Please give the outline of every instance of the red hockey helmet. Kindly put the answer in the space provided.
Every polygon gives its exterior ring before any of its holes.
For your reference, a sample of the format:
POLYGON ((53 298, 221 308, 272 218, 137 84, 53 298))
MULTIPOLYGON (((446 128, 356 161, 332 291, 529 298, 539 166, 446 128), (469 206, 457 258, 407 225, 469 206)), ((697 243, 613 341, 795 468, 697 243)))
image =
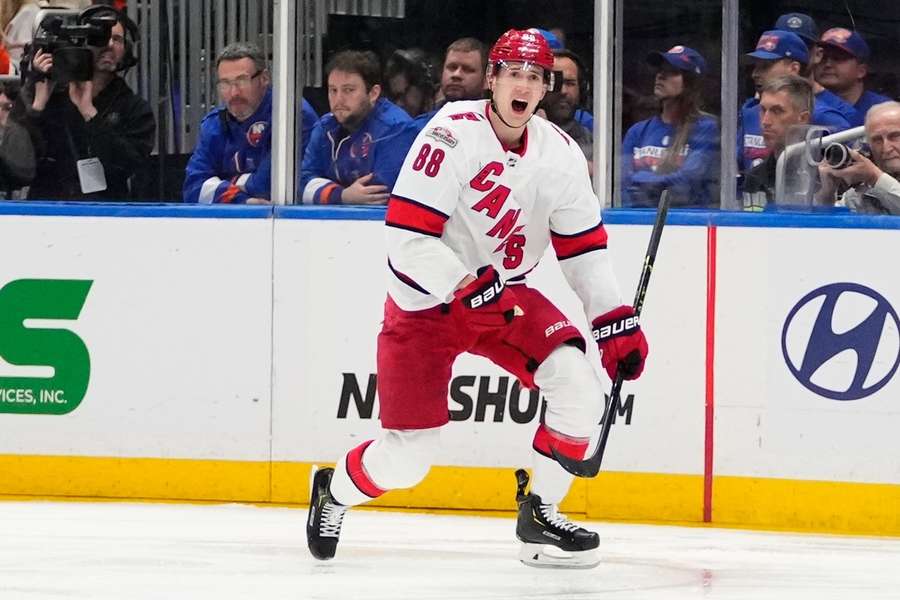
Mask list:
POLYGON ((489 62, 496 68, 500 63, 513 62, 524 62, 534 64, 543 68, 546 76, 552 73, 554 61, 554 56, 546 40, 537 29, 521 30, 510 29, 501 35, 489 52, 489 62))

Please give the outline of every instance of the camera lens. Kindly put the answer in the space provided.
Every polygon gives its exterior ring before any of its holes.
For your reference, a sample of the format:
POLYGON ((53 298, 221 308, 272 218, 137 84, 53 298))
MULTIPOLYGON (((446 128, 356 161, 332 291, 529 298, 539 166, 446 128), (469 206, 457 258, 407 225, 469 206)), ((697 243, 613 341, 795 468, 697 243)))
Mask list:
POLYGON ((828 165, 835 169, 841 169, 847 167, 852 161, 850 150, 846 145, 835 142, 829 144, 824 151, 824 159, 828 165))

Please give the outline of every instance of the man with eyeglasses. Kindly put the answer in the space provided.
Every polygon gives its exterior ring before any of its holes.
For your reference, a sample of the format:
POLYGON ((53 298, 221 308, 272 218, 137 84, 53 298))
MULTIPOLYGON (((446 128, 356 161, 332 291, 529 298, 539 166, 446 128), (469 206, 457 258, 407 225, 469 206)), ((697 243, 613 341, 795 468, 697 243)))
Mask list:
POLYGON ((122 13, 108 6, 103 10, 116 19, 107 44, 94 49, 93 76, 86 81, 72 81, 66 84, 59 84, 60 74, 53 72, 53 54, 37 51, 32 61, 32 72, 24 94, 31 100, 28 115, 42 135, 46 147, 39 158, 36 176, 28 195, 34 199, 104 200, 129 200, 132 196, 129 179, 148 162, 154 143, 156 124, 150 104, 131 90, 120 74, 136 63, 133 51, 136 26, 122 13))
MULTIPOLYGON (((184 202, 207 204, 220 203, 243 204, 265 204, 270 202, 271 176, 271 140, 272 102, 271 81, 265 57, 257 45, 248 43, 234 43, 223 49, 216 61, 216 88, 223 105, 214 109, 204 117, 196 147, 187 166, 183 194, 184 202)), ((309 138, 309 133, 318 118, 310 104, 304 99, 302 103, 302 145, 299 150, 301 155, 309 138)))

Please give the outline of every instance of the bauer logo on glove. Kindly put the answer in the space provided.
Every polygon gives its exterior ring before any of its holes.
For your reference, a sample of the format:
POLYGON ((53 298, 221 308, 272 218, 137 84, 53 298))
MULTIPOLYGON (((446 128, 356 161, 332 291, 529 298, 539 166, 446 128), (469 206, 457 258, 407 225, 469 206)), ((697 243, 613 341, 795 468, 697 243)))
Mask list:
POLYGON ((593 336, 596 342, 608 339, 622 335, 628 335, 632 333, 640 327, 639 322, 639 317, 635 315, 619 321, 605 325, 599 328, 592 329, 593 336))
POLYGON ((494 302, 499 298, 504 288, 504 284, 497 278, 493 284, 463 299, 470 308, 475 309, 487 304, 494 302))
POLYGON ((602 365, 611 379, 615 379, 618 372, 627 380, 636 379, 642 373, 648 350, 648 345, 639 324, 639 319, 632 306, 621 306, 593 320, 592 332, 600 352, 602 365))

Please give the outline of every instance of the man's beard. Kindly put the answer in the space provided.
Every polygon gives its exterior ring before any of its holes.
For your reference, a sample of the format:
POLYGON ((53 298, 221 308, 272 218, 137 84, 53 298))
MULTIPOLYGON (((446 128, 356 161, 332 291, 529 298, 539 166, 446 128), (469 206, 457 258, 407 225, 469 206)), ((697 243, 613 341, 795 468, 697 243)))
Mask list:
POLYGON ((549 121, 556 123, 564 123, 573 119, 575 112, 575 105, 565 98, 553 99, 551 98, 550 102, 545 102, 545 111, 549 121))
POLYGON ((360 127, 362 123, 367 117, 371 111, 372 107, 371 106, 363 113, 352 113, 347 116, 344 121, 340 123, 343 128, 351 132, 355 132, 360 127))

